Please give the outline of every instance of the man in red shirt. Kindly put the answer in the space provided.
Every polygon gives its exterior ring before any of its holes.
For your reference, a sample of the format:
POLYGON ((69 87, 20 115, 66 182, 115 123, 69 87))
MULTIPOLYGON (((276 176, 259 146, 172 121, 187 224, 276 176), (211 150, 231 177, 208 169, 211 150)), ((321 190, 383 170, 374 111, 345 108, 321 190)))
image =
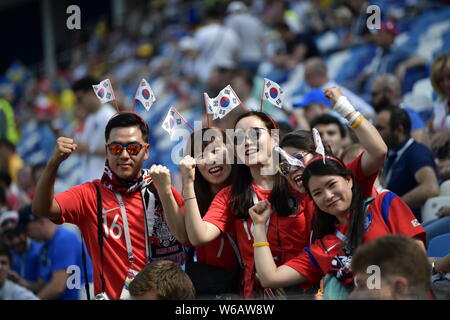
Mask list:
POLYGON ((116 114, 110 119, 105 129, 106 157, 105 169, 101 179, 79 185, 57 195, 52 194, 58 168, 78 147, 73 139, 62 137, 57 139, 55 149, 38 183, 33 203, 33 213, 50 219, 57 224, 68 222, 77 225, 82 233, 94 266, 94 294, 105 293, 109 299, 129 298, 128 285, 137 273, 148 263, 160 260, 171 260, 180 265, 184 263, 185 254, 181 242, 188 242, 176 228, 168 228, 181 214, 182 198, 176 190, 171 187, 157 188, 159 176, 146 169, 142 169, 142 165, 149 155, 148 134, 148 126, 137 114, 126 112, 116 114), (173 209, 174 216, 164 217, 162 206, 173 209))

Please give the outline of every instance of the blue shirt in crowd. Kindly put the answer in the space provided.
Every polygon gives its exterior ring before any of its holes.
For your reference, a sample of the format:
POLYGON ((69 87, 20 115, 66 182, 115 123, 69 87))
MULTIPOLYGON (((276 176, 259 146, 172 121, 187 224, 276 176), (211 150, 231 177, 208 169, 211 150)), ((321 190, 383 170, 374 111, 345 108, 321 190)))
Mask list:
POLYGON ((10 250, 12 258, 11 269, 18 273, 25 280, 33 282, 37 280, 38 276, 38 270, 40 262, 40 256, 42 249, 42 244, 35 241, 31 239, 27 239, 27 251, 21 255, 13 250, 10 250))
MULTIPOLYGON (((400 197, 407 193, 419 185, 415 179, 415 175, 417 171, 424 167, 429 166, 435 170, 437 176, 437 172, 432 153, 425 145, 418 143, 414 140, 410 143, 411 137, 408 136, 402 143, 395 148, 389 150, 387 159, 383 171, 383 178, 385 179, 389 176, 390 171, 390 178, 387 183, 386 188, 400 196, 400 197), (402 153, 398 159, 397 153, 403 149, 409 142, 410 144, 402 153)), ((421 207, 411 209, 420 222, 421 220, 421 207)))
MULTIPOLYGON (((54 235, 51 240, 43 244, 41 256, 41 261, 39 269, 39 276, 46 284, 50 283, 53 273, 60 270, 67 271, 68 267, 73 266, 78 266, 79 274, 81 277, 81 285, 83 282, 83 275, 81 257, 81 243, 75 234, 65 228, 58 226, 54 235)), ((79 298, 80 288, 69 289, 66 284, 66 290, 56 299, 63 300, 78 300, 79 298)), ((67 276, 71 276, 70 272, 67 276)))

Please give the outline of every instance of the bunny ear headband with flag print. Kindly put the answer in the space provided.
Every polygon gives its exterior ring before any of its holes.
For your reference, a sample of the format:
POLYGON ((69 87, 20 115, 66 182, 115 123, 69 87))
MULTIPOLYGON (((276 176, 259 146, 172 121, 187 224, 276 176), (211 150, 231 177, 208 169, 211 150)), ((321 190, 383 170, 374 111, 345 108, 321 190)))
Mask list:
POLYGON ((333 156, 329 156, 325 154, 325 149, 322 140, 318 131, 316 128, 313 128, 312 131, 314 143, 316 148, 315 151, 318 155, 306 163, 306 167, 307 166, 311 163, 312 163, 321 159, 323 160, 323 164, 326 164, 326 159, 329 159, 338 162, 341 167, 346 168, 345 164, 339 159, 333 156))
POLYGON ((104 104, 110 101, 114 101, 114 102, 117 112, 120 112, 117 103, 116 99, 111 83, 109 79, 106 79, 102 81, 97 85, 92 86, 95 93, 97 97, 101 102, 103 104, 104 104))
MULTIPOLYGON (((132 112, 136 113, 135 112, 136 101, 139 101, 144 107, 148 112, 152 105, 156 100, 155 94, 146 80, 142 79, 139 85, 134 98, 133 107, 132 112)), ((97 85, 93 85, 94 92, 98 98, 102 103, 106 103, 110 101, 114 101, 115 106, 118 113, 120 113, 117 103, 113 88, 109 79, 105 79, 97 85)))
POLYGON ((172 138, 174 134, 177 130, 186 126, 190 128, 190 130, 194 131, 193 127, 190 125, 174 107, 171 107, 168 112, 163 122, 162 127, 165 131, 169 133, 170 138, 172 138))
POLYGON ((247 112, 247 110, 243 105, 241 101, 231 86, 228 85, 224 88, 223 88, 215 98, 210 98, 207 93, 204 93, 205 107, 207 119, 207 126, 210 127, 210 121, 208 115, 213 115, 213 120, 225 118, 224 117, 231 111, 238 106, 241 105, 245 112, 247 112))

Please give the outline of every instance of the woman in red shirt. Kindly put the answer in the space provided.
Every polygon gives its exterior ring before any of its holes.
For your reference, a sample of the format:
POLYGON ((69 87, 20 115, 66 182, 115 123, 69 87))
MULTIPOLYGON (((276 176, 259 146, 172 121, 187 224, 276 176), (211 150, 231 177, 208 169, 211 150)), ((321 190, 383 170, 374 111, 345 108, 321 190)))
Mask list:
MULTIPOLYGON (((283 177, 279 174, 272 158, 273 148, 277 145, 278 133, 275 122, 268 116, 261 112, 250 112, 240 116, 237 120, 235 127, 234 143, 238 161, 232 174, 231 185, 223 189, 217 194, 203 219, 198 210, 189 210, 190 200, 186 201, 185 217, 186 227, 190 242, 195 246, 206 244, 212 241, 228 230, 233 230, 236 235, 237 242, 244 267, 242 294, 246 298, 261 296, 263 292, 255 273, 253 253, 253 225, 248 213, 249 208, 257 201, 269 198, 275 213, 267 223, 268 236, 271 240, 271 252, 276 258, 278 263, 282 263, 296 256, 309 241, 309 229, 304 212, 304 197, 294 190, 290 189, 283 177)), ((185 199, 193 198, 196 194, 183 189, 183 195, 185 199)))
MULTIPOLYGON (((416 238, 423 243, 425 239, 425 232, 406 204, 397 196, 391 192, 384 192, 372 198, 365 198, 351 173, 339 159, 328 156, 324 157, 318 156, 309 161, 303 173, 302 179, 303 185, 313 200, 317 210, 312 222, 312 244, 305 247, 301 253, 278 268, 267 246, 269 241, 264 227, 271 214, 270 204, 266 201, 258 203, 249 210, 255 226, 254 240, 256 268, 261 282, 264 287, 283 286, 314 281, 319 277, 330 275, 336 279, 346 288, 350 288, 353 284, 353 278, 349 268, 352 254, 357 247, 361 244, 390 233, 397 233, 416 238)), ((330 296, 334 292, 324 292, 330 296)))
MULTIPOLYGON (((185 197, 185 212, 199 214, 204 217, 216 194, 223 188, 230 184, 230 176, 233 166, 226 161, 229 154, 226 143, 225 133, 220 128, 202 128, 204 129, 193 132, 187 146, 188 154, 180 161, 179 166, 182 177, 183 187, 183 193, 194 197, 185 197)), ((199 263, 221 268, 230 272, 223 272, 217 269, 208 269, 204 266, 194 270, 197 265, 187 263, 186 270, 193 280, 197 295, 219 294, 236 292, 239 280, 239 262, 240 256, 235 243, 235 236, 232 230, 227 230, 219 237, 205 245, 195 247, 195 254, 199 263), (233 283, 225 283, 232 276, 233 283), (202 270, 208 274, 197 274, 202 270), (212 279, 217 276, 225 279, 212 279)))

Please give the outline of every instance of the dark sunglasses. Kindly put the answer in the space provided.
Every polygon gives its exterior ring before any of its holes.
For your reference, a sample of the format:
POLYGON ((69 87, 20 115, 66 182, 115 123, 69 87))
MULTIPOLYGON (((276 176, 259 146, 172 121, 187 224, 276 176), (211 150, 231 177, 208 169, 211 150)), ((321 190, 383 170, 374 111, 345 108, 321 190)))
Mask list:
POLYGON ((145 147, 149 145, 147 143, 141 144, 136 142, 132 142, 127 144, 115 143, 108 144, 107 146, 111 154, 116 156, 121 154, 123 152, 124 148, 127 150, 128 154, 134 156, 138 154, 139 154, 143 147, 145 147))
POLYGON ((260 128, 254 127, 256 128, 251 128, 244 131, 245 130, 240 130, 235 132, 233 137, 234 145, 241 145, 244 143, 245 139, 246 138, 250 139, 253 142, 257 142, 263 134, 266 129, 262 128, 260 128))
MULTIPOLYGON (((278 167, 279 171, 283 176, 287 176, 295 166, 288 163, 286 160, 280 162, 278 167)), ((298 153, 292 156, 296 158, 304 163, 305 161, 304 156, 302 153, 298 153)))

